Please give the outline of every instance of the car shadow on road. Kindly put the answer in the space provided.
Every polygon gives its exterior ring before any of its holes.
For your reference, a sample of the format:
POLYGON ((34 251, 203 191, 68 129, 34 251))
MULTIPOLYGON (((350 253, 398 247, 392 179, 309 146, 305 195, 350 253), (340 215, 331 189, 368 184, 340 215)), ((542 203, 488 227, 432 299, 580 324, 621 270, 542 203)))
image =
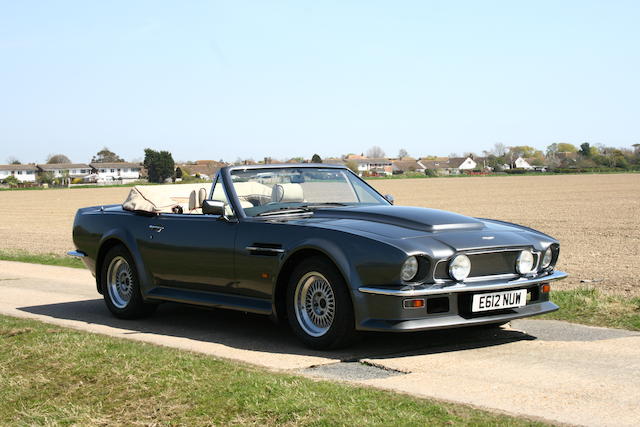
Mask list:
POLYGON ((537 337, 516 330, 493 328, 468 328, 394 334, 388 333, 363 333, 355 344, 347 349, 331 351, 318 351, 306 348, 296 338, 287 326, 273 323, 265 316, 228 310, 203 308, 171 303, 161 304, 154 316, 145 319, 124 320, 113 317, 106 308, 101 298, 72 302, 23 307, 18 310, 30 313, 129 330, 128 334, 144 333, 178 337, 208 343, 215 343, 234 348, 270 353, 325 357, 345 361, 365 359, 378 359, 423 354, 431 354, 494 346, 525 340, 533 340, 537 337))

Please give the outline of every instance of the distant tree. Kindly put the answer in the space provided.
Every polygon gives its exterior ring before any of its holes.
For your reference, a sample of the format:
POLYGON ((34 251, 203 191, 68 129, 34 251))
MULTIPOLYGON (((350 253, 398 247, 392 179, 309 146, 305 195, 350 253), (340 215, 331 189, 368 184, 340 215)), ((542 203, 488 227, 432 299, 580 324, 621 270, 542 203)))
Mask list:
POLYGON ((111 151, 106 147, 105 147, 100 151, 92 158, 91 163, 112 163, 123 162, 125 161, 115 153, 111 151))
POLYGON ((13 188, 17 187, 20 182, 15 176, 11 175, 8 175, 2 182, 2 183, 8 185, 12 188, 13 188))
POLYGON ((23 164, 15 157, 12 156, 7 159, 7 163, 11 165, 18 165, 23 164))
POLYGON ((37 180, 40 184, 49 184, 49 185, 53 184, 55 177, 54 179, 54 174, 51 172, 43 172, 38 175, 37 180))
POLYGON ((574 153, 578 151, 576 147, 572 144, 568 143, 558 143, 557 146, 557 151, 560 152, 567 152, 574 153))
POLYGON ((178 178, 182 178, 183 176, 183 172, 181 168, 182 167, 177 167, 175 171, 175 177, 178 178))
POLYGON ((370 158, 384 158, 385 156, 385 152, 378 146, 374 146, 367 150, 367 157, 370 158))
POLYGON ((304 158, 302 157, 293 157, 288 160, 291 162, 300 163, 304 163, 304 158))
POLYGON ((556 158, 558 152, 559 152, 557 143, 551 143, 547 148, 546 152, 546 156, 552 158, 556 158))
POLYGON ((401 148, 398 153, 398 158, 400 159, 404 159, 402 158, 408 157, 408 153, 406 149, 402 148, 401 148))
POLYGON ((497 142, 490 151, 490 153, 497 157, 502 157, 506 154, 507 150, 507 148, 503 143, 497 142))
POLYGON ((590 144, 587 142, 585 142, 580 145, 580 154, 585 157, 590 157, 592 153, 591 150, 590 144))
POLYGON ((347 167, 348 168, 355 173, 358 174, 358 163, 352 160, 347 162, 345 164, 347 167))
POLYGON ((170 152, 166 151, 160 151, 160 152, 150 149, 145 149, 144 167, 148 170, 148 178, 150 182, 159 183, 163 183, 168 178, 173 178, 175 171, 175 163, 170 152))
POLYGON ((311 163, 322 163, 322 159, 321 158, 318 154, 315 154, 312 156, 311 163))
POLYGON ((514 159, 518 157, 528 158, 530 157, 534 157, 536 151, 539 151, 534 148, 534 147, 524 145, 520 146, 515 146, 509 147, 509 153, 513 155, 514 159))
POLYGON ((50 154, 47 158, 47 164, 56 164, 71 163, 71 160, 66 156, 62 154, 50 154))

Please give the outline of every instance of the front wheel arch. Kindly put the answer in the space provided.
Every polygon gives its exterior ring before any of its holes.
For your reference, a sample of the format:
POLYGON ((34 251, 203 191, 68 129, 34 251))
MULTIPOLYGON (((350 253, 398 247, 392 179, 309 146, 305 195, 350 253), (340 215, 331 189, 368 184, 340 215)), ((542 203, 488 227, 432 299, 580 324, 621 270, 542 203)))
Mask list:
MULTIPOLYGON (((279 322, 287 319, 286 299, 287 293, 287 289, 290 277, 297 265, 305 259, 317 256, 321 257, 333 264, 342 277, 348 288, 348 281, 343 271, 338 264, 329 256, 324 252, 315 248, 305 248, 297 251, 290 255, 282 266, 278 275, 274 292, 273 303, 273 308, 275 317, 279 322)), ((353 300, 350 289, 347 289, 352 307, 353 307, 353 300)))

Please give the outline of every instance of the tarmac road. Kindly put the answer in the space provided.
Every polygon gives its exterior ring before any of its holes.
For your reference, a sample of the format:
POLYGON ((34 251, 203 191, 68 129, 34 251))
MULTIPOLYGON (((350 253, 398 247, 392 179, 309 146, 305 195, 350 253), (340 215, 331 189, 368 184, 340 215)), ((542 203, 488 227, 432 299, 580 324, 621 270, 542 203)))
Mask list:
POLYGON ((93 276, 85 270, 0 261, 0 314, 32 318, 55 324, 104 334, 190 350, 279 370, 332 379, 343 380, 510 413, 562 423, 586 425, 640 426, 640 333, 612 329, 588 327, 553 321, 531 320, 513 321, 510 327, 492 330, 466 329, 405 334, 365 334, 359 343, 347 350, 328 352, 313 351, 301 346, 286 327, 274 325, 261 316, 230 311, 201 309, 173 304, 162 304, 154 316, 146 320, 124 321, 112 317, 96 291, 93 276))

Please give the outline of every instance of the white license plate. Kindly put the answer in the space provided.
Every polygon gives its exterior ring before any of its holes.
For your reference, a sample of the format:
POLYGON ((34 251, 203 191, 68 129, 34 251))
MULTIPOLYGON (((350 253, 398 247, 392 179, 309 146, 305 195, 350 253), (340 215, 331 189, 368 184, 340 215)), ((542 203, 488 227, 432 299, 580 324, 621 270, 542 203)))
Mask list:
POLYGON ((472 312, 476 312, 526 306, 527 289, 521 289, 519 290, 507 291, 492 293, 474 295, 472 302, 472 312))

